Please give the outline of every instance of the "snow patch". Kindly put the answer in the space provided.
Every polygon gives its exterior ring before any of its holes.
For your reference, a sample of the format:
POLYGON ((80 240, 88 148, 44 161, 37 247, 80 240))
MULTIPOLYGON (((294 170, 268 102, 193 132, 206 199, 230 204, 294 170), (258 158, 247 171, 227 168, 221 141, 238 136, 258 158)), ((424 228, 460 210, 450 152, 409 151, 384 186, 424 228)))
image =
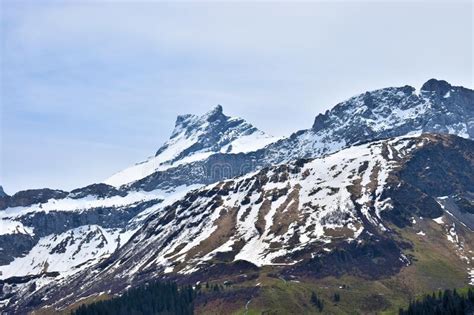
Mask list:
POLYGON ((436 222, 436 223, 441 225, 444 224, 443 217, 444 216, 441 216, 432 220, 436 222))

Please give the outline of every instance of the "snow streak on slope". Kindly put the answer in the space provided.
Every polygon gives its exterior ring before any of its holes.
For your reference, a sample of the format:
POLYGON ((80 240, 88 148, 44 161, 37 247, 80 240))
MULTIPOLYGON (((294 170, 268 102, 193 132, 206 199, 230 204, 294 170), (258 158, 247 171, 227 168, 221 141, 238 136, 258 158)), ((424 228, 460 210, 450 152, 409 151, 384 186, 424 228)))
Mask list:
MULTIPOLYGON (((104 198, 89 195, 83 198, 76 199, 69 197, 62 199, 50 199, 44 203, 38 203, 22 207, 10 207, 0 212, 0 227, 2 223, 6 228, 0 230, 0 234, 8 234, 9 229, 16 229, 16 222, 11 222, 11 220, 16 220, 28 214, 37 213, 47 213, 60 211, 63 212, 84 212, 92 209, 107 208, 125 208, 140 203, 156 200, 165 200, 164 206, 168 202, 172 202, 185 194, 191 190, 201 187, 201 185, 183 185, 172 189, 148 191, 130 191, 124 196, 115 196, 104 198)), ((19 226, 21 231, 21 226, 19 226)))
MULTIPOLYGON (((295 264, 294 255, 310 248, 328 249, 335 240, 354 241, 367 226, 366 222, 381 230, 386 229, 380 218, 380 212, 391 208, 391 201, 381 198, 388 176, 411 151, 423 145, 423 141, 403 137, 349 148, 322 158, 277 166, 234 179, 211 185, 191 193, 147 222, 142 230, 120 251, 124 258, 132 257, 135 262, 131 268, 119 272, 124 277, 151 268, 157 268, 167 272, 191 273, 199 269, 202 264, 223 255, 234 260, 246 260, 258 266, 276 264, 295 264)), ((113 270, 119 266, 112 265, 109 270, 113 270)))
POLYGON ((33 235, 33 229, 26 227, 20 222, 8 219, 0 219, 0 235, 13 234, 28 234, 33 235))
POLYGON ((124 196, 115 196, 107 198, 99 198, 95 196, 88 196, 84 198, 77 199, 69 198, 69 197, 62 199, 51 199, 44 203, 39 203, 24 207, 10 207, 0 212, 0 218, 15 218, 23 216, 29 213, 38 212, 48 213, 52 211, 56 211, 81 212, 91 208, 112 207, 122 207, 136 203, 157 199, 157 198, 166 196, 166 192, 162 191, 154 191, 152 192, 131 192, 124 196))
POLYGON ((4 279, 15 276, 35 275, 47 272, 59 272, 61 277, 65 277, 90 266, 111 254, 122 244, 123 245, 130 237, 134 231, 106 229, 96 225, 91 225, 87 226, 82 226, 57 235, 51 235, 40 240, 26 256, 15 259, 15 261, 5 266, 0 266, 0 279, 4 279))
POLYGON ((201 117, 193 115, 183 115, 178 117, 175 128, 170 138, 158 151, 156 155, 143 162, 126 169, 114 175, 105 181, 105 183, 115 186, 123 185, 143 178, 157 171, 161 171, 184 164, 206 159, 206 158, 215 153, 244 153, 257 150, 279 139, 268 135, 254 127, 241 118, 225 116, 222 111, 222 107, 219 105, 201 117))
MULTIPOLYGON (((61 278, 74 274, 96 263, 112 254, 116 249, 125 244, 133 233, 138 229, 149 214, 158 211, 183 197, 188 191, 201 187, 199 185, 179 187, 170 191, 131 192, 125 197, 116 196, 109 198, 98 198, 89 196, 85 198, 77 199, 66 198, 59 200, 52 199, 45 203, 33 205, 29 207, 22 207, 8 208, 0 213, 0 234, 22 234, 35 236, 34 228, 21 223, 27 218, 35 214, 49 214, 54 215, 58 211, 69 213, 103 212, 110 208, 116 211, 124 211, 128 208, 156 200, 161 201, 146 208, 127 222, 119 223, 115 225, 108 223, 103 225, 112 225, 112 228, 106 228, 97 224, 87 224, 71 229, 67 229, 61 233, 54 233, 41 237, 31 250, 24 256, 16 258, 8 264, 0 266, 0 280, 15 276, 38 275, 47 272, 58 272, 61 278)), ((53 279, 42 281, 46 284, 53 279)), ((108 215, 114 215, 113 211, 108 215)), ((0 247, 0 252, 4 250, 0 247)))

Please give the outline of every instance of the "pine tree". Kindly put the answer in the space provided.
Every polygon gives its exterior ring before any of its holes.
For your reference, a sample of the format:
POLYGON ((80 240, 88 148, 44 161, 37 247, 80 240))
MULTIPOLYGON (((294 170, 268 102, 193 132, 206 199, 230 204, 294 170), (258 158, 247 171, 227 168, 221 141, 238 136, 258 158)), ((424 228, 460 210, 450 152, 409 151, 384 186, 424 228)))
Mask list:
POLYGON ((456 315, 467 314, 474 310, 474 293, 470 287, 465 295, 460 294, 455 290, 446 290, 443 292, 439 291, 437 297, 436 294, 428 295, 419 300, 410 301, 407 310, 402 309, 398 310, 400 315, 423 315, 427 314, 442 315, 456 315))
POLYGON ((193 314, 194 310, 194 299, 196 294, 191 286, 180 288, 174 283, 167 282, 167 283, 156 282, 133 289, 130 289, 121 296, 110 300, 97 302, 89 305, 83 305, 71 313, 74 315, 150 315, 163 315, 167 314, 188 315, 193 314))

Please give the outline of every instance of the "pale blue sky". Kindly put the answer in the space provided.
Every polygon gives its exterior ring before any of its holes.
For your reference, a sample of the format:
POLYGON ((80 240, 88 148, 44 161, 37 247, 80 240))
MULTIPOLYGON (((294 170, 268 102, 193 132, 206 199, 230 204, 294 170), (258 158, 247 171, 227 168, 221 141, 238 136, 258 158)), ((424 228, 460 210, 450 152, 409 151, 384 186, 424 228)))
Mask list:
POLYGON ((1 104, 0 183, 9 194, 22 189, 47 187, 70 189, 105 179, 114 173, 153 154, 170 135, 177 114, 202 113, 218 103, 223 105, 225 113, 243 117, 261 129, 275 135, 287 135, 294 131, 310 127, 316 114, 355 94, 377 88, 410 84, 418 87, 431 77, 445 79, 456 85, 473 86, 473 2, 393 2, 367 1, 275 3, 267 2, 208 2, 180 3, 116 1, 1 1, 1 104))

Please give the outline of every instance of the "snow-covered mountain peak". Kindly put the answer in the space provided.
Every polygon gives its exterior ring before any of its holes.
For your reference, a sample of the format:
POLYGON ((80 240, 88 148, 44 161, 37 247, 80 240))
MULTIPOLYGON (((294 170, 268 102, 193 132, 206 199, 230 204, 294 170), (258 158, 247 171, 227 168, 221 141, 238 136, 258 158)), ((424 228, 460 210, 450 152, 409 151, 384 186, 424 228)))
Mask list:
POLYGON ((169 168, 205 159, 214 153, 238 153, 255 151, 279 139, 266 134, 241 118, 226 116, 221 105, 217 105, 201 116, 189 114, 177 116, 175 127, 169 140, 162 145, 155 155, 144 162, 137 164, 118 173, 107 179, 105 183, 115 186, 120 186, 143 178, 157 171, 162 171, 169 168))
POLYGON ((157 151, 156 156, 166 155, 165 163, 172 164, 198 154, 223 152, 228 153, 247 152, 256 150, 276 140, 240 117, 225 116, 222 105, 217 105, 201 116, 191 115, 184 115, 178 116, 175 128, 170 139, 157 151))
MULTIPOLYGON (((203 131, 207 132, 207 133, 215 131, 219 127, 219 123, 220 124, 227 121, 232 118, 224 115, 222 105, 217 105, 201 116, 190 114, 178 115, 176 120, 175 127, 169 140, 160 148, 156 154, 157 155, 166 149, 167 145, 172 139, 183 135, 183 134, 187 137, 192 137, 196 133, 203 131)), ((239 118, 235 118, 235 119, 243 121, 239 118)))
POLYGON ((223 109, 221 105, 217 105, 202 116, 192 115, 194 114, 188 114, 178 115, 176 121, 175 125, 175 129, 173 130, 171 138, 173 138, 178 135, 184 130, 191 132, 195 129, 199 129, 199 125, 203 125, 210 122, 221 120, 226 120, 230 118, 223 114, 223 109))
POLYGON ((423 84, 419 94, 412 86, 392 87, 367 92, 353 97, 337 105, 331 110, 317 116, 312 129, 315 132, 331 130, 335 132, 345 131, 346 136, 354 133, 348 129, 360 132, 371 138, 379 138, 376 134, 381 133, 380 137, 398 136, 410 131, 452 133, 465 137, 472 137, 471 122, 473 111, 473 105, 472 100, 474 91, 459 87, 455 87, 443 80, 430 79, 423 84), (450 113, 447 117, 440 120, 440 113, 450 113))
POLYGON ((370 91, 352 97, 338 104, 330 110, 316 116, 312 129, 298 131, 285 140, 276 142, 267 147, 264 156, 270 164, 275 164, 290 161, 296 157, 303 158, 316 157, 333 152, 352 145, 378 139, 426 133, 454 134, 464 138, 474 139, 474 91, 463 87, 454 86, 442 80, 430 79, 418 90, 411 86, 391 87, 370 91))

